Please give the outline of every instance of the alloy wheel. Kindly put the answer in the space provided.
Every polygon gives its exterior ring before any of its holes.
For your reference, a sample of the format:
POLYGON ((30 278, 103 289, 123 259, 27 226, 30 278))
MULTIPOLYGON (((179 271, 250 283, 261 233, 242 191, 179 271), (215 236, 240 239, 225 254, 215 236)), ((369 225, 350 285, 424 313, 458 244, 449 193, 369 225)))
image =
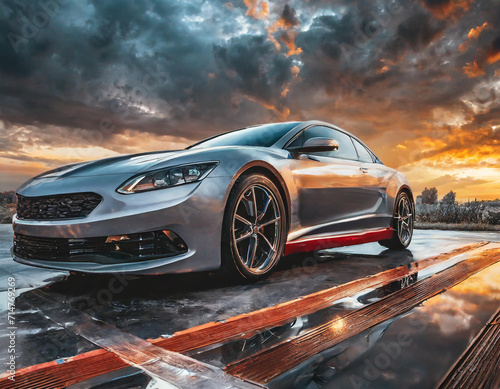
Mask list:
POLYGON ((395 220, 397 224, 397 231, 399 239, 402 244, 406 246, 410 241, 412 237, 413 229, 413 217, 411 204, 406 196, 402 196, 399 200, 396 209, 395 220))
POLYGON ((232 234, 233 244, 236 249, 235 251, 239 261, 246 269, 250 273, 257 275, 263 274, 273 267, 278 259, 278 246, 281 238, 280 236, 282 217, 278 203, 273 192, 262 185, 251 185, 243 191, 237 200, 232 225, 232 234))

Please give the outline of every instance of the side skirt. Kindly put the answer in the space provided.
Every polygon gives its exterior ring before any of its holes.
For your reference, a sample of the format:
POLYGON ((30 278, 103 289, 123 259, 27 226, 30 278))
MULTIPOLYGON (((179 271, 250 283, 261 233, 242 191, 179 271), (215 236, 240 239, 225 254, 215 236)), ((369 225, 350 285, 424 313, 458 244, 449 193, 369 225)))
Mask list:
POLYGON ((356 233, 323 237, 305 238, 287 242, 285 248, 285 255, 287 255, 298 252, 305 252, 314 251, 322 249, 332 248, 346 246, 355 245, 383 240, 392 239, 394 231, 393 228, 385 228, 381 229, 367 231, 356 233))

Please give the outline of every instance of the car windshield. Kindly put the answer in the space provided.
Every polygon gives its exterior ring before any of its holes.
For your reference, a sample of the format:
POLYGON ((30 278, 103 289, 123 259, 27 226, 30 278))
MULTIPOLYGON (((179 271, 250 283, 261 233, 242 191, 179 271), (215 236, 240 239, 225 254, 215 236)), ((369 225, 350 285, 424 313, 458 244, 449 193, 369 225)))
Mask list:
POLYGON ((297 126, 298 122, 288 122, 282 123, 261 125, 242 129, 222 134, 202 141, 188 147, 189 148, 203 148, 223 146, 251 146, 270 147, 289 131, 296 126, 297 126))

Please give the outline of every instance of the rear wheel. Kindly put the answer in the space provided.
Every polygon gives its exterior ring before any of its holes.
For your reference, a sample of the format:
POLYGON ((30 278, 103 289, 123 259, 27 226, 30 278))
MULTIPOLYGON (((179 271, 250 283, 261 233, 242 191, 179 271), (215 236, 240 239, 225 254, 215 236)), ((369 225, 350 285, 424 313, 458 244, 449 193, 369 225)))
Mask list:
POLYGON ((411 241, 413 233, 414 219, 414 208, 409 196, 406 192, 400 192, 397 197, 395 204, 395 208, 392 223, 394 230, 394 234, 392 238, 388 240, 378 241, 383 246, 395 250, 401 250, 407 248, 411 241))
POLYGON ((286 240, 286 221, 284 204, 278 189, 270 179, 260 173, 239 178, 229 197, 224 216, 222 238, 222 263, 223 271, 237 278, 251 281, 255 281, 265 277, 270 274, 277 264, 283 253, 286 240))

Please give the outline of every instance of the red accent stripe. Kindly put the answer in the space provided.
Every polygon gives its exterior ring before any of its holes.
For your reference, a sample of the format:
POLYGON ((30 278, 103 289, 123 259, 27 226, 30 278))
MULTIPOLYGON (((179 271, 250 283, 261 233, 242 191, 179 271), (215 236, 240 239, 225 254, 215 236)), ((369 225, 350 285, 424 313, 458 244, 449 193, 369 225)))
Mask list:
POLYGON ((382 229, 346 235, 341 235, 316 238, 307 238, 288 242, 285 247, 285 255, 287 255, 298 252, 303 252, 314 251, 322 249, 331 248, 354 245, 390 239, 393 237, 394 230, 391 228, 386 228, 382 229))

